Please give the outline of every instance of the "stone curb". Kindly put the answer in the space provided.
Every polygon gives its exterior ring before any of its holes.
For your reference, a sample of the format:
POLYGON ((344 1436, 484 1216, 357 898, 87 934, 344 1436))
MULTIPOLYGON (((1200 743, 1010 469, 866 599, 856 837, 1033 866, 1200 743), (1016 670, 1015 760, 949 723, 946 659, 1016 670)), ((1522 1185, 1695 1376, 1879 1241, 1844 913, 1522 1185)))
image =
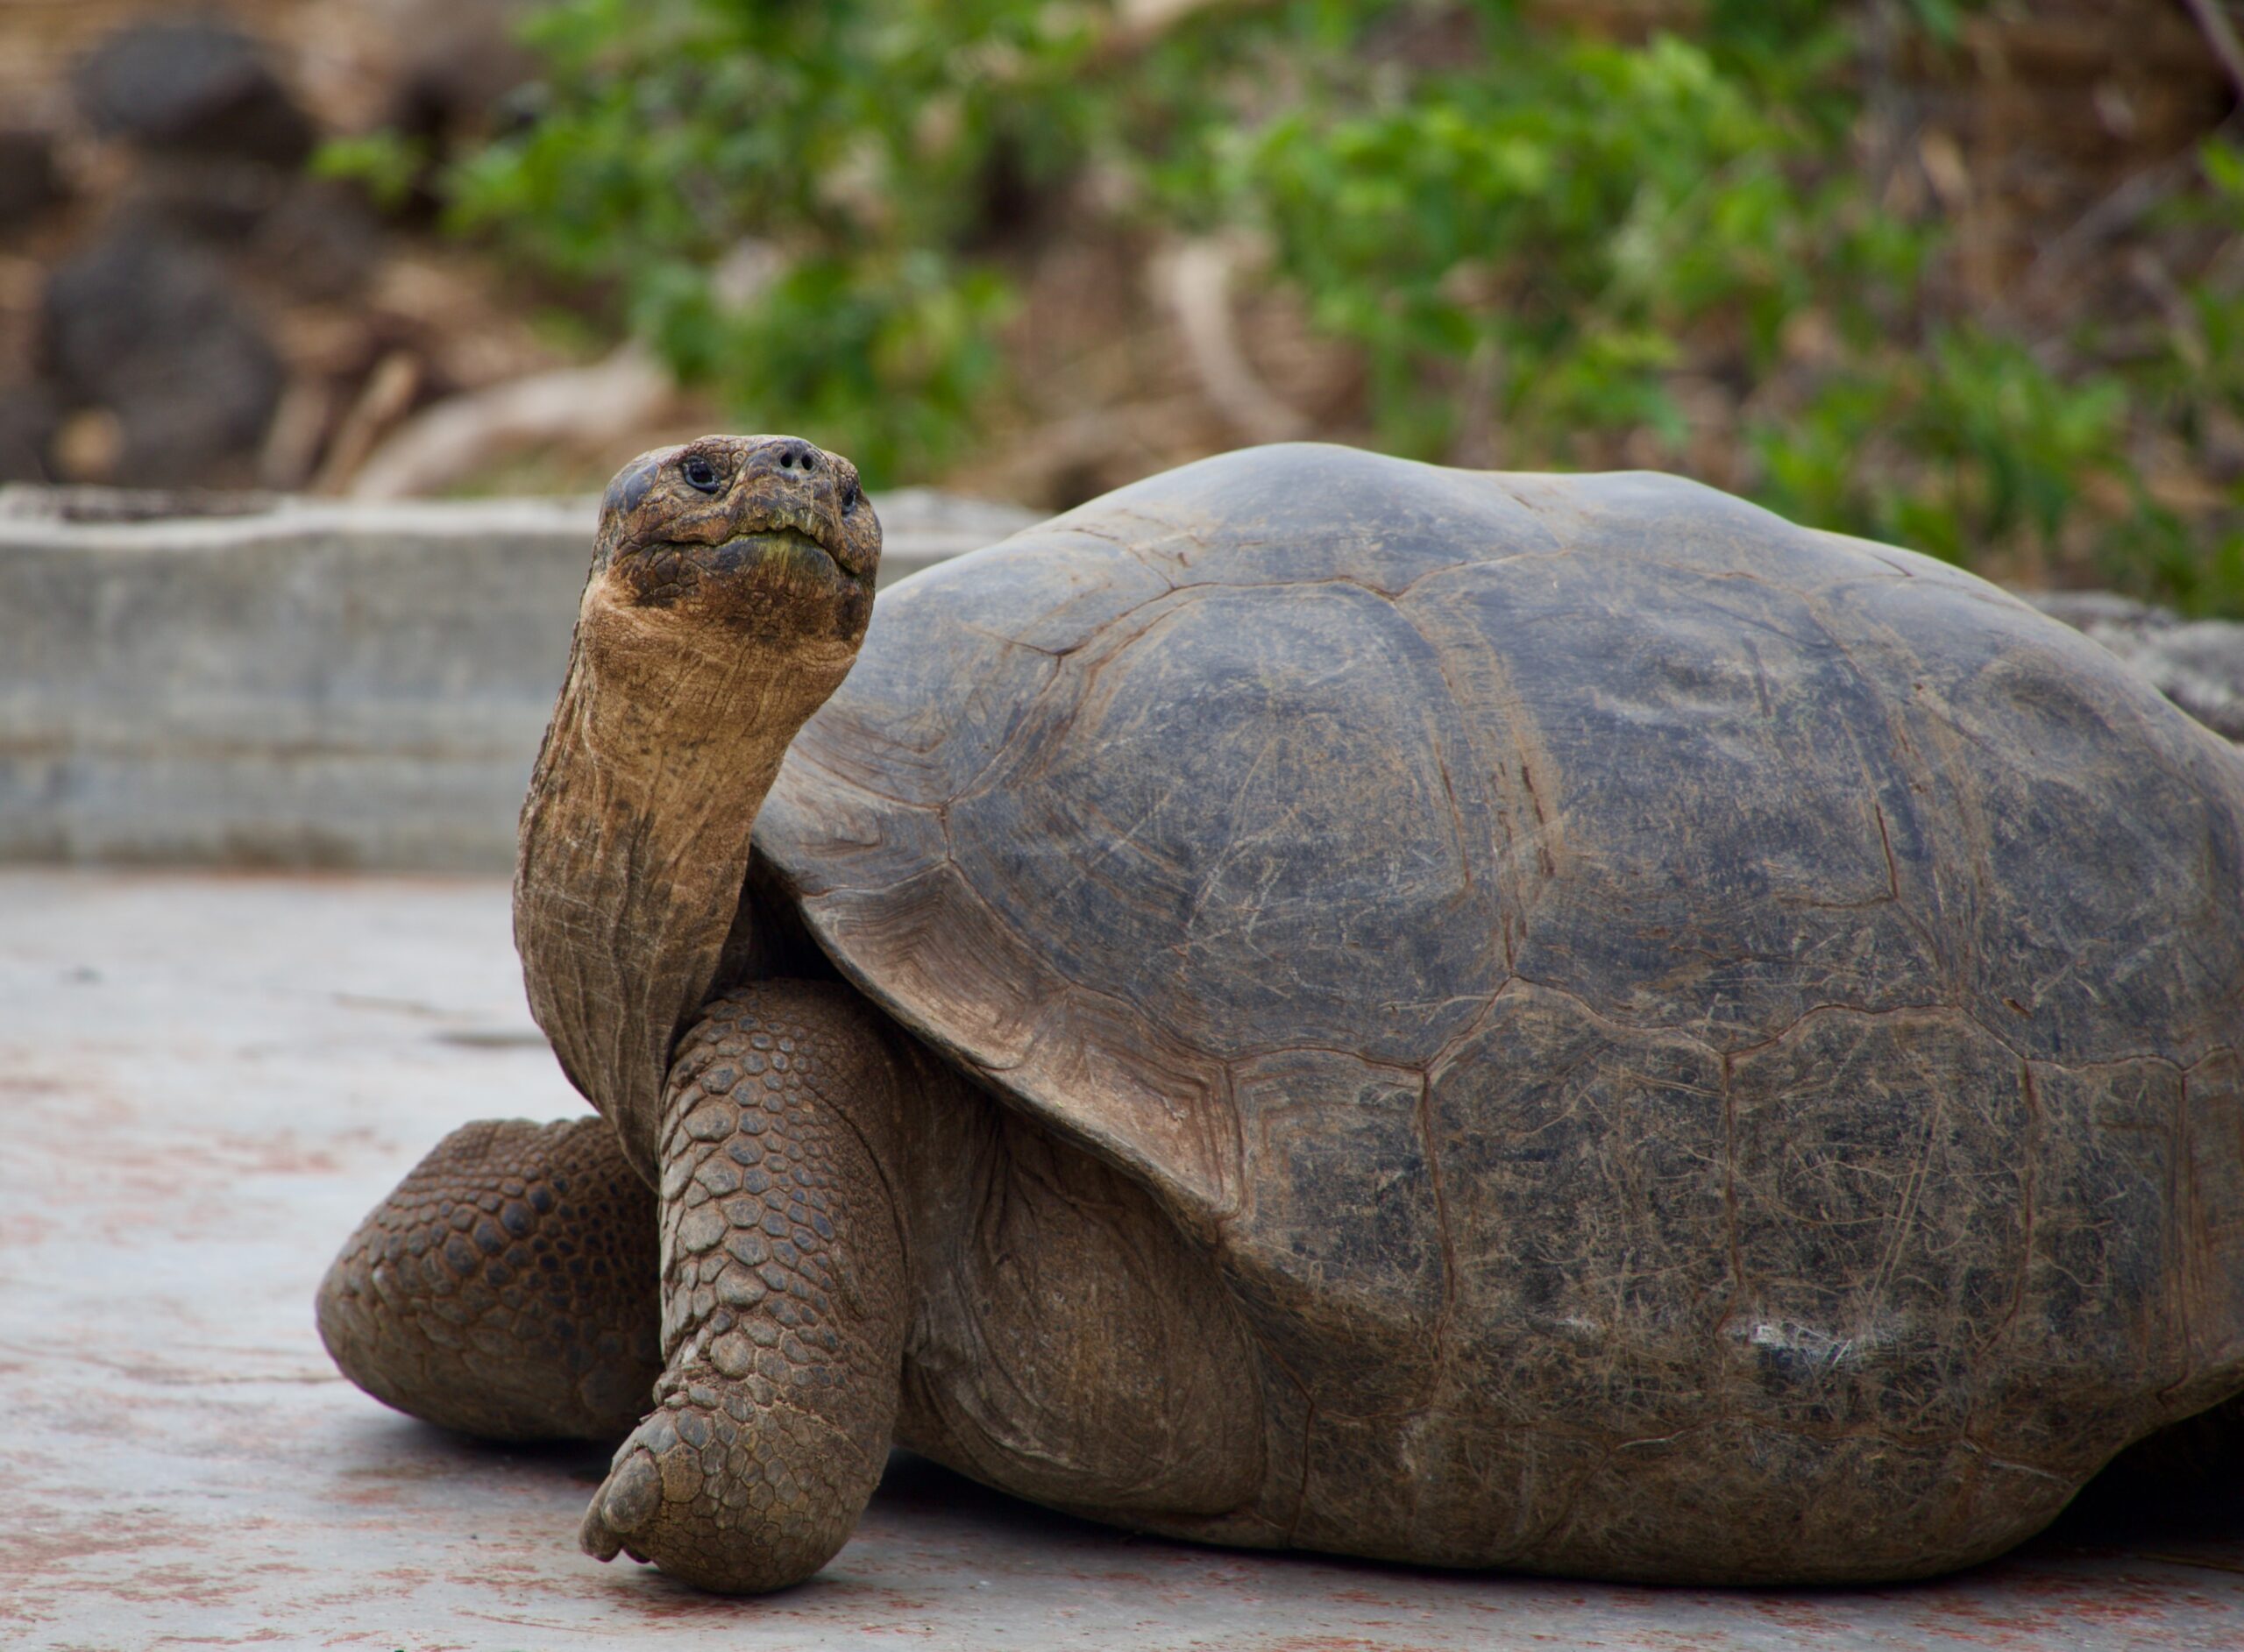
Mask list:
MULTIPOLYGON (((0 860, 439 870, 502 870, 512 863, 515 819, 563 666, 595 521, 593 501, 525 500, 373 505, 243 496, 181 497, 15 487, 0 490, 0 860)), ((876 500, 886 532, 882 584, 1015 531, 1034 514, 909 489, 876 500)))

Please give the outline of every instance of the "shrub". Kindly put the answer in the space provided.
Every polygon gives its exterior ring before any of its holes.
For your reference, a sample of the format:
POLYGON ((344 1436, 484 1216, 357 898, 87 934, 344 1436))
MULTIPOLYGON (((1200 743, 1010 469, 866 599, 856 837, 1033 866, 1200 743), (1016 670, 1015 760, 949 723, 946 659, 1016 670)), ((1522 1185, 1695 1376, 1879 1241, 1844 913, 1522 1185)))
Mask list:
MULTIPOLYGON (((1109 5, 1078 0, 557 0, 529 25, 548 74, 536 117, 452 172, 454 219, 607 296, 618 323, 654 341, 683 376, 713 386, 743 422, 831 437, 879 481, 929 473, 967 448, 1005 380, 1002 323, 1015 308, 1021 247, 1006 240, 1006 197, 1057 203, 1031 237, 1118 229, 1141 238, 1218 228, 1253 233, 1318 331, 1360 353, 1374 438, 1404 454, 1523 468, 1716 457, 1720 479, 1807 521, 1885 537, 2012 575, 2100 565, 2119 584, 2199 610, 2244 611, 2243 495, 2177 507, 2146 481, 2146 451, 2197 455, 2244 413, 2244 301, 2214 273, 2180 285, 2155 349, 2040 339, 1933 301, 1946 233, 1935 211, 1897 211, 1874 193, 1857 157, 1865 29, 1892 10, 1795 0, 1709 0, 1694 31, 1626 45, 1532 25, 1500 0, 1271 0, 1191 8, 1148 37, 1109 5)), ((2244 151, 2211 142, 2180 207, 2233 247, 2244 231, 2244 151)), ((1935 43, 1958 27, 1958 4, 1915 0, 1904 21, 1935 43)))

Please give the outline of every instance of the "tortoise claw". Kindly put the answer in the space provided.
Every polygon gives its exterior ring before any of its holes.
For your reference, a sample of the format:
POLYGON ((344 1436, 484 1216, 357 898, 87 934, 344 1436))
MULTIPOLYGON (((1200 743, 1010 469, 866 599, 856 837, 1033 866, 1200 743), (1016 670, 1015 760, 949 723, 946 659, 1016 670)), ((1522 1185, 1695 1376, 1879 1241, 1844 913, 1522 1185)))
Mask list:
POLYGON ((650 1452, 634 1437, 593 1498, 580 1526, 579 1538, 584 1551, 604 1563, 611 1560, 626 1547, 623 1538, 648 1525, 660 1510, 663 1496, 661 1476, 650 1452))
POLYGON ((578 1535, 580 1548, 585 1553, 603 1563, 611 1562, 621 1549, 621 1541, 605 1522, 598 1499, 587 1509, 580 1525, 578 1535))

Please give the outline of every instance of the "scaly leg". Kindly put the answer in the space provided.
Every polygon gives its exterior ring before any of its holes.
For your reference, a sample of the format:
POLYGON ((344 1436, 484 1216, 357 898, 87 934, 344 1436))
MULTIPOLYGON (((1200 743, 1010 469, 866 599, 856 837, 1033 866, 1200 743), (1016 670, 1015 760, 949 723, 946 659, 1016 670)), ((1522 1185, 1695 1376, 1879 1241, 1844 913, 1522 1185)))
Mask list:
POLYGON ((657 1407, 621 1447, 581 1527, 583 1547, 603 1560, 622 1550, 704 1588, 740 1592, 776 1589, 813 1573, 846 1542, 884 1467, 897 1407, 908 1298, 900 1214, 890 1191, 905 1071, 875 1012, 849 989, 828 982, 763 982, 713 1003, 678 1048, 669 1074, 660 1127, 663 1342, 669 1364, 657 1384, 657 1407))
POLYGON ((607 1121, 591 1117, 541 1125, 521 1120, 472 1123, 445 1138, 361 1224, 330 1267, 317 1298, 318 1329, 338 1367, 363 1390, 393 1407, 442 1426, 493 1440, 620 1439, 649 1408, 659 1370, 656 1199, 629 1167, 607 1121))

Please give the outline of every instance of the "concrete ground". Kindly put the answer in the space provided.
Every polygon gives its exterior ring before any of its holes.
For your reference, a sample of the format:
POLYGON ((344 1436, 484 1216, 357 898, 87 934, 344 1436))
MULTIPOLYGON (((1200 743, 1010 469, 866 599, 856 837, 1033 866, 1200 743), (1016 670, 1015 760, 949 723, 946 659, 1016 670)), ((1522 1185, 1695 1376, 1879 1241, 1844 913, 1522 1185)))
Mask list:
POLYGON ((500 1450, 449 1436, 385 1410, 336 1376, 313 1331, 311 1298, 329 1257, 360 1216, 444 1131, 474 1116, 557 1116, 578 1109, 522 1009, 500 881, 0 871, 0 1645, 62 1648, 824 1648, 870 1636, 930 1648, 1239 1648, 1249 1652, 1491 1648, 2244 1648, 2244 1491, 2213 1507, 2148 1509, 2106 1496, 2001 1563, 1936 1584, 1874 1591, 1755 1592, 1611 1587, 1205 1549, 1132 1538, 1001 1499, 926 1464, 899 1457, 854 1541, 818 1579, 760 1601, 702 1597, 627 1563, 603 1568, 576 1551, 572 1530, 602 1463, 599 1452, 500 1450))

